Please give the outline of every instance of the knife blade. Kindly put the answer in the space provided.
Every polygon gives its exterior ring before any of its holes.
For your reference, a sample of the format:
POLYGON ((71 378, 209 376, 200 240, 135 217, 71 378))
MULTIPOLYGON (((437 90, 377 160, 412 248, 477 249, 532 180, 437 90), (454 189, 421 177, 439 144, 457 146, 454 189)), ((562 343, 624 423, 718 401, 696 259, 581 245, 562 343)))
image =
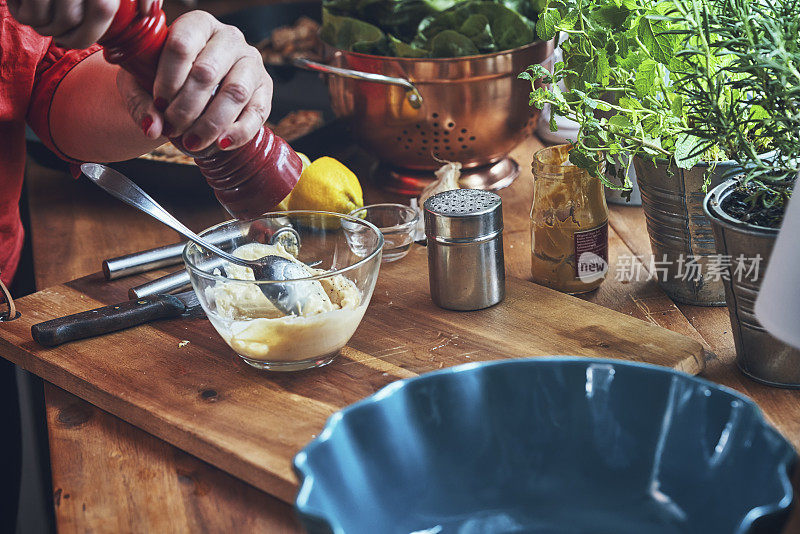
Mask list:
POLYGON ((31 328, 32 337, 38 344, 49 347, 56 346, 70 341, 87 338, 125 329, 159 319, 182 317, 193 317, 204 314, 194 291, 186 291, 175 295, 163 294, 149 296, 70 315, 35 324, 31 328))

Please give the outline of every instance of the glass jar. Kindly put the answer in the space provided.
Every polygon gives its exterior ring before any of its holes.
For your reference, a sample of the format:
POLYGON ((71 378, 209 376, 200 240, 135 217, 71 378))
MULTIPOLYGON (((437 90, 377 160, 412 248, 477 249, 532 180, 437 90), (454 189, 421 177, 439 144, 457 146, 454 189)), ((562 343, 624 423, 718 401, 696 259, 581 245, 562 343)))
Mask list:
POLYGON ((572 145, 560 145, 539 150, 533 157, 534 194, 530 217, 531 223, 532 278, 535 282, 569 294, 583 293, 596 289, 603 281, 608 270, 608 210, 601 181, 568 161, 568 152, 572 145))

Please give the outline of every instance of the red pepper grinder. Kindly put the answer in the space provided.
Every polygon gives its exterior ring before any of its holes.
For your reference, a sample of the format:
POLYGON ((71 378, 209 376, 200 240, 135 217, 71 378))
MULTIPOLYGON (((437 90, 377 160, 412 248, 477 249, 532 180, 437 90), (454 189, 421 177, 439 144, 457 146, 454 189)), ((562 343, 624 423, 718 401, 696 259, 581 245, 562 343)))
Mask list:
MULTIPOLYGON (((302 166, 300 158, 288 144, 263 125, 259 132, 246 144, 236 150, 224 151, 212 145, 199 152, 189 152, 183 145, 180 138, 169 139, 177 148, 194 159, 221 204, 236 218, 249 218, 256 217, 276 206, 291 192, 300 177, 302 166)), ((119 8, 109 28, 98 42, 104 49, 104 57, 109 63, 118 64, 133 75, 141 86, 152 89, 160 53, 166 40, 168 30, 164 10, 155 7, 146 17, 138 13, 137 0, 121 0, 119 8)))

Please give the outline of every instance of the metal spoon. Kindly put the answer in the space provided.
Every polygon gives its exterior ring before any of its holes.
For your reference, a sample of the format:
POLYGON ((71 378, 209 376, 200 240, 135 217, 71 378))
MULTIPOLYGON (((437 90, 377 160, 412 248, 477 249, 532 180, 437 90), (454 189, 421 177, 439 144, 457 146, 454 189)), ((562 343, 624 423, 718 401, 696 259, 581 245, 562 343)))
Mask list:
MULTIPOLYGON (((112 168, 97 163, 86 163, 81 165, 81 169, 88 178, 110 194, 162 222, 198 245, 210 251, 229 262, 252 269, 256 280, 280 281, 306 278, 310 275, 303 267, 281 256, 268 255, 256 260, 244 260, 222 250, 202 238, 190 230, 128 178, 112 168)), ((288 284, 258 284, 259 288, 277 309, 289 315, 300 315, 305 301, 315 290, 312 281, 298 282, 288 284)))

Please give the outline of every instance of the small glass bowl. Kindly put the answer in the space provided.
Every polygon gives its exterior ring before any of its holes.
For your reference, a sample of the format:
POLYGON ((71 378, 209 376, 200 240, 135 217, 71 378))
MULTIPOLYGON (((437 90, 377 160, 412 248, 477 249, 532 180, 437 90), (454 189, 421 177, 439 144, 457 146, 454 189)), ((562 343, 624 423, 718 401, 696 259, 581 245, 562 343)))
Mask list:
POLYGON ((419 213, 408 205, 385 203, 371 205, 356 209, 350 212, 350 216, 365 220, 378 227, 384 238, 383 261, 388 262, 395 261, 403 257, 408 253, 413 242, 417 224, 419 220, 419 213))
POLYGON ((204 311, 221 337, 248 365, 260 369, 279 371, 294 371, 327 365, 336 357, 358 327, 369 303, 378 277, 383 240, 380 231, 370 223, 347 215, 312 211, 290 211, 265 214, 257 219, 228 221, 199 233, 206 238, 228 236, 217 245, 228 253, 241 246, 269 241, 269 237, 284 227, 293 228, 299 237, 298 260, 325 272, 302 279, 284 281, 280 284, 319 282, 333 301, 333 294, 338 296, 341 308, 306 316, 285 315, 277 311, 261 291, 261 286, 276 281, 241 279, 245 276, 252 277, 252 271, 241 272, 210 251, 191 243, 186 246, 183 256, 192 286, 204 311))

